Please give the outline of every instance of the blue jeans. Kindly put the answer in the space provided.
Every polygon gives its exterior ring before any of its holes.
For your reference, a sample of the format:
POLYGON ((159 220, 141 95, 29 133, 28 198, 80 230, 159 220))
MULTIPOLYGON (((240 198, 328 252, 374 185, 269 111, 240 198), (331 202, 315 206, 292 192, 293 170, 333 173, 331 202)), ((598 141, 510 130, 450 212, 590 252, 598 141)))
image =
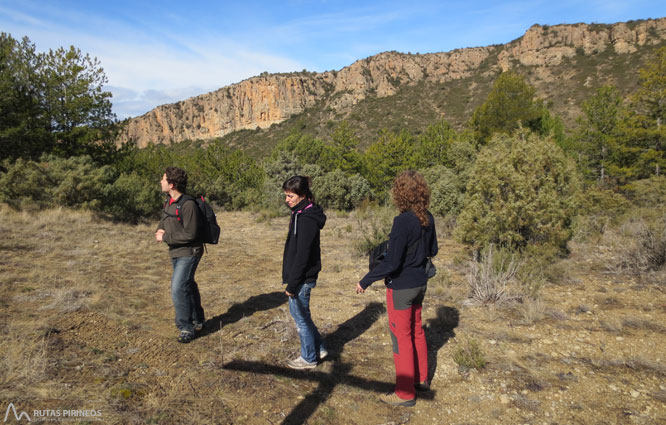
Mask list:
POLYGON ((301 357, 308 362, 316 362, 319 351, 326 348, 317 328, 312 320, 309 306, 311 290, 316 286, 316 282, 311 283, 305 283, 300 286, 298 294, 289 298, 289 310, 297 326, 299 336, 301 345, 301 357))
POLYGON ((194 322, 200 323, 204 323, 204 311, 201 305, 200 294, 194 276, 201 257, 197 256, 185 257, 172 258, 173 273, 171 281, 171 293, 175 311, 175 321, 177 328, 181 331, 190 332, 194 332, 194 322))

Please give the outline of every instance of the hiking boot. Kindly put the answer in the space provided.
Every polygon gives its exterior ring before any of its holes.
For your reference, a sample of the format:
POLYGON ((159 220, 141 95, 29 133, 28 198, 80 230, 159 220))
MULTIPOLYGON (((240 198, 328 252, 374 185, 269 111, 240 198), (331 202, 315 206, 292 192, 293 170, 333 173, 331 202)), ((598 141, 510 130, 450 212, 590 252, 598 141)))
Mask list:
POLYGON ((293 369, 313 369, 317 366, 317 362, 308 362, 305 360, 300 356, 299 357, 293 360, 289 360, 287 363, 288 367, 292 368, 293 369))
POLYGON ((390 405, 397 406, 409 407, 415 405, 415 398, 410 400, 406 400, 399 397, 393 391, 384 395, 381 395, 379 398, 382 402, 390 405))
POLYGON ((429 379, 427 379, 421 383, 415 383, 415 390, 419 392, 426 392, 430 390, 430 384, 429 379))
POLYGON ((321 360, 325 359, 328 355, 329 354, 326 348, 321 348, 319 352, 319 359, 321 360))
POLYGON ((190 332, 185 331, 181 331, 181 332, 177 340, 180 343, 187 343, 191 342, 194 338, 194 334, 190 332))

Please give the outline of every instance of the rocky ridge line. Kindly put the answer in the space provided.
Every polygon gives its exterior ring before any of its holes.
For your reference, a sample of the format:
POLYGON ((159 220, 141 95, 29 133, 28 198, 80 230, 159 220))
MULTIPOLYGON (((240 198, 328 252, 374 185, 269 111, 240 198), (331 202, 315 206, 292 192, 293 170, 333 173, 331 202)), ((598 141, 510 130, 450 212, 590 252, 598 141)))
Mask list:
POLYGON ((520 38, 504 45, 458 49, 449 52, 426 54, 404 54, 396 52, 387 52, 357 61, 341 70, 318 73, 263 74, 217 90, 172 104, 161 105, 145 114, 128 120, 117 143, 131 142, 142 148, 151 142, 169 144, 184 140, 213 139, 243 129, 267 128, 322 102, 324 106, 339 112, 348 112, 354 104, 371 95, 381 97, 393 95, 401 85, 413 85, 420 81, 443 82, 469 77, 484 65, 488 72, 511 69, 514 63, 543 69, 560 64, 565 59, 581 53, 588 55, 611 48, 618 54, 633 53, 641 46, 657 44, 666 39, 666 18, 605 25, 595 24, 582 24, 547 26, 534 25, 520 38))

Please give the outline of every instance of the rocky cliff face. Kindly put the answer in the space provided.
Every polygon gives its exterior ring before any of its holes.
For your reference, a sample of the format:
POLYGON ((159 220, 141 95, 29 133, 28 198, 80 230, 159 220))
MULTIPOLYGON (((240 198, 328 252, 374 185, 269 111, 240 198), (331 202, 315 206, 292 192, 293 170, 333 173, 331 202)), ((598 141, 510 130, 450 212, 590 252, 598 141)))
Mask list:
POLYGON ((666 39, 666 18, 660 19, 607 25, 587 24, 548 26, 533 26, 520 38, 505 45, 462 49, 449 52, 417 55, 388 52, 358 61, 340 71, 263 75, 176 103, 160 106, 142 116, 130 119, 120 136, 118 143, 131 142, 143 147, 152 142, 168 144, 188 139, 212 139, 241 129, 267 128, 320 103, 338 112, 346 112, 356 103, 370 95, 381 97, 393 95, 399 87, 425 81, 443 82, 468 77, 482 69, 492 72, 509 69, 515 64, 546 69, 578 54, 588 55, 611 49, 617 54, 628 54, 642 46, 660 43, 666 39))

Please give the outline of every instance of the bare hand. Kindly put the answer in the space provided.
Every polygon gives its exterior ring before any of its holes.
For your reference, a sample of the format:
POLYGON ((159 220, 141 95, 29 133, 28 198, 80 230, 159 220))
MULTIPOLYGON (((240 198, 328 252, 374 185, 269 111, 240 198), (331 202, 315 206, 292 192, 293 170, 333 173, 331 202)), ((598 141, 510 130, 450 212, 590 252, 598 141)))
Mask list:
POLYGON ((163 229, 158 229, 155 234, 156 241, 159 242, 163 242, 163 236, 165 232, 165 230, 163 229))
POLYGON ((359 293, 364 293, 365 291, 365 289, 359 284, 361 283, 357 283, 356 288, 355 287, 357 295, 359 293))
POLYGON ((289 292, 285 290, 285 294, 290 297, 292 297, 295 295, 293 294, 292 294, 289 292))

